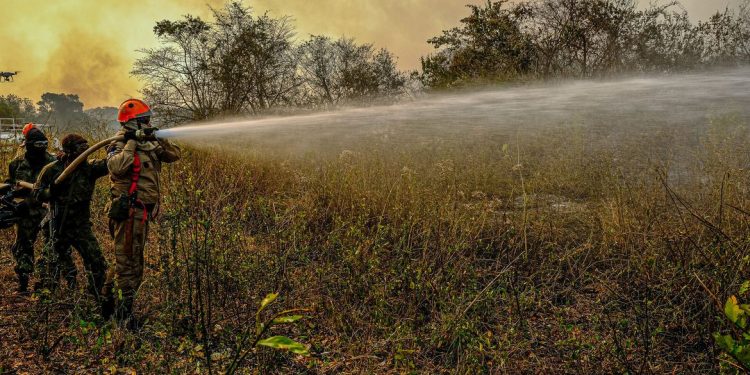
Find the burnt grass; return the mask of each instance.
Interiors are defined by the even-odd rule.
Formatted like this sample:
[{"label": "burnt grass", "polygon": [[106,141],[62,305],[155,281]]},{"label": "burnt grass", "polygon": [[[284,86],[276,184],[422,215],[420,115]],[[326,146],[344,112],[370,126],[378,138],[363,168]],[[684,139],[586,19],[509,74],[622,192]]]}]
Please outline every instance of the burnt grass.
[{"label": "burnt grass", "polygon": [[[19,373],[170,373],[227,371],[241,333],[255,324],[255,311],[265,295],[276,291],[280,296],[268,311],[309,308],[302,321],[272,328],[272,334],[286,335],[309,346],[309,357],[257,347],[241,362],[239,373],[714,373],[733,370],[711,336],[730,329],[721,317],[721,305],[748,277],[748,123],[730,117],[708,120],[693,134],[677,129],[635,130],[616,140],[574,129],[540,131],[520,137],[509,135],[424,139],[406,145],[375,139],[341,150],[313,153],[288,152],[256,143],[246,149],[186,148],[184,160],[166,169],[163,208],[150,233],[145,281],[139,293],[137,309],[147,324],[137,333],[100,321],[91,298],[82,291],[60,290],[49,303],[16,295],[9,251],[0,252],[0,372]],[[95,227],[106,256],[112,261],[112,248],[103,218],[107,186],[103,180],[94,204]],[[7,229],[2,236],[2,247],[9,250],[13,234]]]}]

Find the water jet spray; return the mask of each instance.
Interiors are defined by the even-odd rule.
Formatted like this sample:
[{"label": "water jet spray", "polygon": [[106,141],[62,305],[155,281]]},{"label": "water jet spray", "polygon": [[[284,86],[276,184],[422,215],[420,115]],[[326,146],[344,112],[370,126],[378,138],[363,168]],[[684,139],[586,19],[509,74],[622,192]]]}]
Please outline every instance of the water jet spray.
[{"label": "water jet spray", "polygon": [[[394,130],[394,137],[403,142],[412,142],[431,137],[457,137],[474,132],[478,134],[525,134],[529,131],[584,125],[593,131],[624,132],[632,130],[631,124],[640,123],[654,129],[658,126],[692,129],[706,123],[706,119],[719,112],[736,114],[750,118],[750,68],[732,70],[663,76],[646,76],[613,80],[572,81],[501,88],[488,88],[448,94],[432,94],[416,100],[393,105],[342,109],[335,111],[309,114],[180,126],[160,131],[160,137],[201,144],[219,143],[223,146],[234,143],[241,147],[248,142],[271,142],[276,148],[305,147],[317,143],[327,147],[334,143],[346,148],[349,144],[387,129]],[[242,139],[243,134],[253,138]]]}]

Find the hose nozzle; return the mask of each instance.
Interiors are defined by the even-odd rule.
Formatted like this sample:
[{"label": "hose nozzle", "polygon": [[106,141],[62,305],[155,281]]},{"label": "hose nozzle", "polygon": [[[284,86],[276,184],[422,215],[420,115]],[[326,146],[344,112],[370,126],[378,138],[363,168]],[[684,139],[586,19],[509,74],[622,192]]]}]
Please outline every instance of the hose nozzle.
[{"label": "hose nozzle", "polygon": [[154,127],[150,127],[148,128],[147,128],[136,130],[136,138],[141,141],[157,140],[156,139],[155,133],[160,129]]}]

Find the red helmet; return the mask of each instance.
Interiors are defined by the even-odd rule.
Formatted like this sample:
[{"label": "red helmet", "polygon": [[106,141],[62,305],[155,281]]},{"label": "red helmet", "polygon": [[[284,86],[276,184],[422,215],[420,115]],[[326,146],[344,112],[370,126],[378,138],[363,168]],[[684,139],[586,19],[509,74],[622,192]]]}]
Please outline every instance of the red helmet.
[{"label": "red helmet", "polygon": [[144,102],[138,99],[129,99],[120,104],[118,112],[117,121],[121,123],[125,123],[129,121],[134,119],[146,117],[150,117],[152,113],[149,106]]},{"label": "red helmet", "polygon": [[22,130],[22,133],[24,136],[25,137],[29,131],[33,128],[35,128],[35,125],[32,123],[26,123]]}]

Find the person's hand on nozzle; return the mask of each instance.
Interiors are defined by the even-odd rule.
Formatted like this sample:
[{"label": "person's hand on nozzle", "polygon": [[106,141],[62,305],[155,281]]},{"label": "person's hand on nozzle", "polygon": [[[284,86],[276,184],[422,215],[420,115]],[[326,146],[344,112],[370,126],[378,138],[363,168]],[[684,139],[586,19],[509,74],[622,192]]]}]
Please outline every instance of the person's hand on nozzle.
[{"label": "person's hand on nozzle", "polygon": [[155,133],[157,129],[155,128],[147,128],[143,129],[129,129],[125,131],[124,136],[126,141],[130,140],[143,141],[153,141],[157,140]]},{"label": "person's hand on nozzle", "polygon": [[137,131],[138,136],[139,140],[148,141],[156,141],[157,139],[156,135],[155,135],[157,128],[151,127],[147,127],[149,128],[143,128]]},{"label": "person's hand on nozzle", "polygon": [[133,129],[129,129],[125,131],[123,136],[125,141],[135,140],[138,141],[138,139],[137,130]]}]

